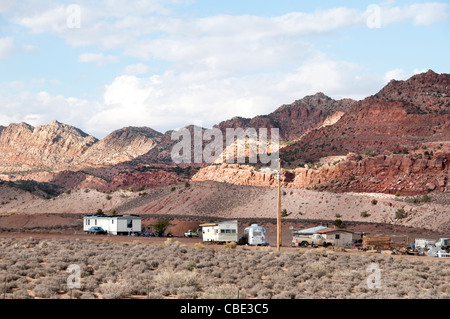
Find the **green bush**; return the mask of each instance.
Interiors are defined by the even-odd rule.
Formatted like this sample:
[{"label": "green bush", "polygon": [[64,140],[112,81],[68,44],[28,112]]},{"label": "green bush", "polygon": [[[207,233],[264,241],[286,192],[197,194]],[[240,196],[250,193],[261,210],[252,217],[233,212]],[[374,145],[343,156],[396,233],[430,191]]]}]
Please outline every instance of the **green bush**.
[{"label": "green bush", "polygon": [[344,228],[345,226],[344,227],[343,223],[341,219],[336,219],[333,223],[336,227],[340,228]]},{"label": "green bush", "polygon": [[404,209],[398,209],[395,214],[395,218],[398,219],[402,219],[406,216],[404,215],[405,213]]},{"label": "green bush", "polygon": [[371,204],[373,205],[375,205],[379,202],[375,199],[372,199]]},{"label": "green bush", "polygon": [[229,242],[225,243],[225,248],[228,249],[235,249],[237,247],[237,243],[235,242]]},{"label": "green bush", "polygon": [[364,211],[360,213],[360,216],[366,218],[364,217],[368,217],[368,215],[367,211]]}]

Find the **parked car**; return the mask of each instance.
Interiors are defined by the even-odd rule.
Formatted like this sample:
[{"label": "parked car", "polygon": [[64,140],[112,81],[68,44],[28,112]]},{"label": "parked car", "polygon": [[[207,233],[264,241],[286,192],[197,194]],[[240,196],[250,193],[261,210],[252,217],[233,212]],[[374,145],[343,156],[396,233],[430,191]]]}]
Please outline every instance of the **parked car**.
[{"label": "parked car", "polygon": [[89,234],[107,234],[107,231],[102,228],[103,227],[97,226],[92,226],[88,231]]},{"label": "parked car", "polygon": [[188,231],[184,233],[184,236],[189,238],[194,237],[199,237],[199,233],[198,231],[194,231],[190,229]]},{"label": "parked car", "polygon": [[318,234],[315,234],[311,235],[295,235],[292,242],[294,246],[297,246],[308,247],[309,245],[313,247],[316,246],[321,246],[325,247],[329,246],[334,245],[334,240],[332,239],[325,239],[322,235]]}]

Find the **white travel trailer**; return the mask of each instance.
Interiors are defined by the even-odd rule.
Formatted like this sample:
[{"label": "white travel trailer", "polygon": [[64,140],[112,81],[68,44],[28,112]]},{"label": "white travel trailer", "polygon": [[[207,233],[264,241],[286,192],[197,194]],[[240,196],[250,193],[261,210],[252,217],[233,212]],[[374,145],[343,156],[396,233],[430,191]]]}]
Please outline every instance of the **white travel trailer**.
[{"label": "white travel trailer", "polygon": [[245,227],[243,239],[247,245],[261,245],[265,246],[269,244],[266,240],[266,232],[265,228],[256,224],[252,224],[252,225],[246,228]]},{"label": "white travel trailer", "polygon": [[213,223],[203,224],[199,226],[202,227],[202,235],[203,241],[210,242],[238,242],[238,224],[237,220],[232,220],[228,221]]},{"label": "white travel trailer", "polygon": [[83,221],[83,231],[88,232],[91,227],[95,226],[99,226],[103,228],[108,234],[117,235],[121,234],[130,235],[141,231],[142,227],[142,221],[140,216],[134,215],[93,215],[89,216],[84,216]]}]

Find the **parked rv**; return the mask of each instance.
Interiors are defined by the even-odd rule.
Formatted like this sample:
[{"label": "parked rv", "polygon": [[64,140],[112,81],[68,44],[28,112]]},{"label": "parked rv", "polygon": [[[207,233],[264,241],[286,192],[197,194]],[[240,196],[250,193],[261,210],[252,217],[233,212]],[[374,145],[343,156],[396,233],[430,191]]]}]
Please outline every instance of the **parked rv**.
[{"label": "parked rv", "polygon": [[236,242],[237,244],[238,238],[238,224],[237,220],[229,220],[231,221],[226,221],[215,223],[209,223],[200,225],[202,228],[202,233],[203,241],[208,242],[217,242],[221,243],[228,242]]},{"label": "parked rv", "polygon": [[239,244],[244,245],[268,246],[269,244],[266,240],[266,232],[265,228],[256,224],[253,224],[250,226],[244,229],[244,235],[240,238],[239,243]]}]

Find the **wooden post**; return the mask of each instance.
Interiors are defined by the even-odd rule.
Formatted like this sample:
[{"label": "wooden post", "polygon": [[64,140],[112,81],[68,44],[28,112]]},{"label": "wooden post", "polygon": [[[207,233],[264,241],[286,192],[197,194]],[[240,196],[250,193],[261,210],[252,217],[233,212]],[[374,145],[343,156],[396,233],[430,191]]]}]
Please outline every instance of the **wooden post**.
[{"label": "wooden post", "polygon": [[281,177],[281,159],[279,159],[279,164],[277,176],[278,182],[278,187],[277,206],[277,250],[280,251],[280,247],[282,246],[281,233],[281,183],[280,185]]}]

